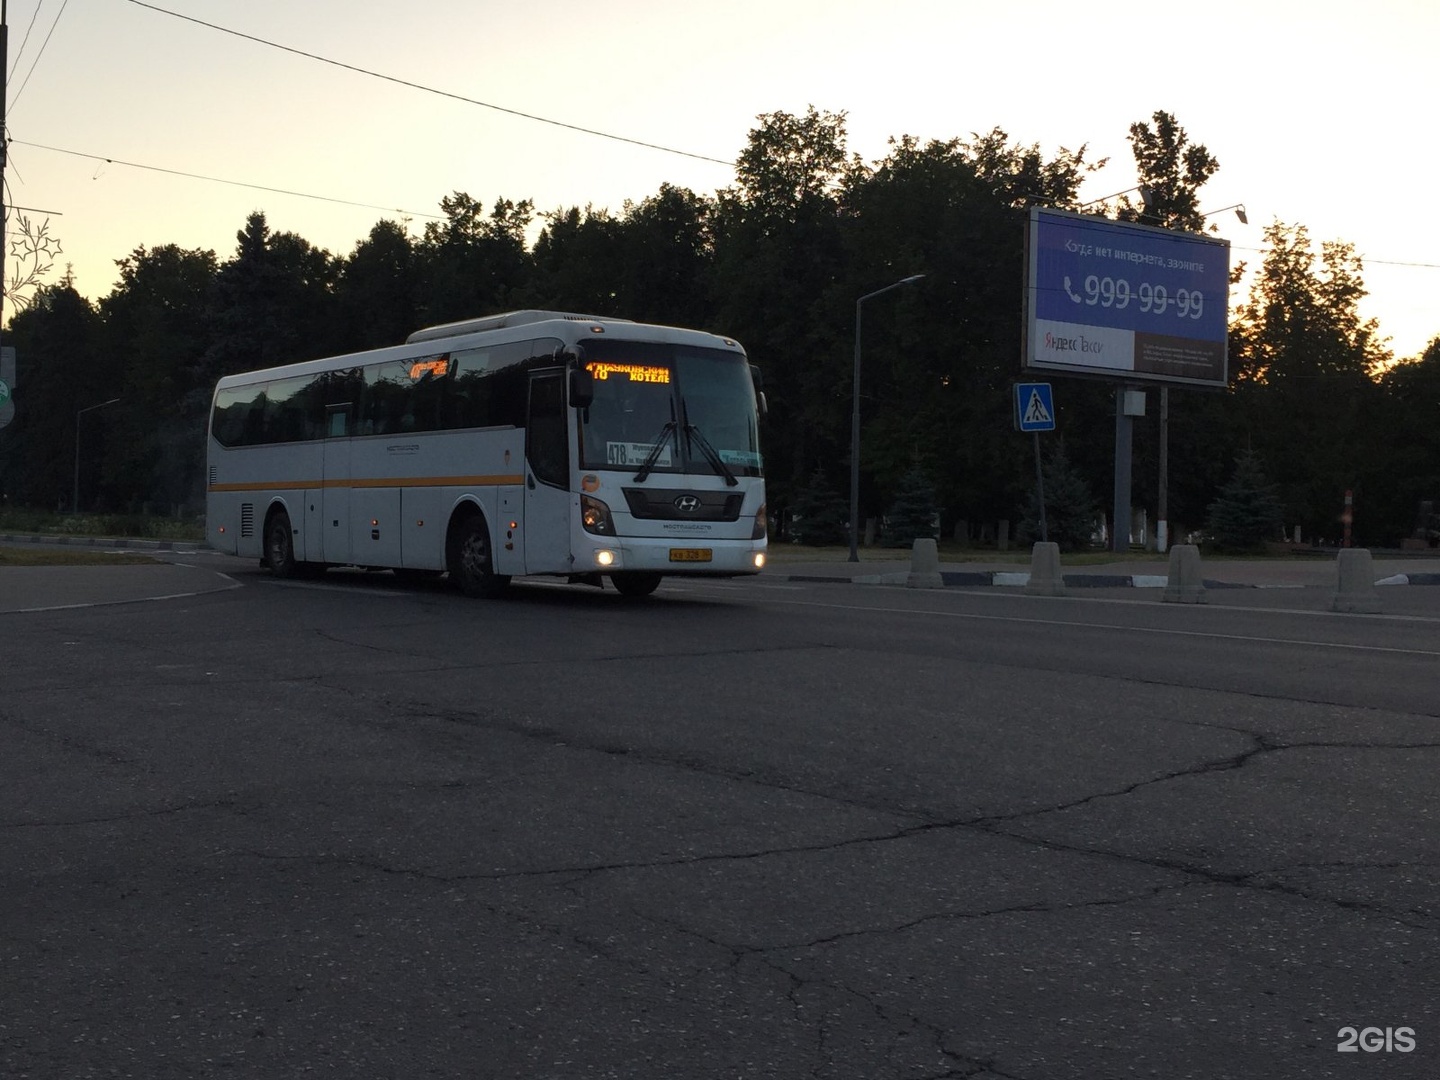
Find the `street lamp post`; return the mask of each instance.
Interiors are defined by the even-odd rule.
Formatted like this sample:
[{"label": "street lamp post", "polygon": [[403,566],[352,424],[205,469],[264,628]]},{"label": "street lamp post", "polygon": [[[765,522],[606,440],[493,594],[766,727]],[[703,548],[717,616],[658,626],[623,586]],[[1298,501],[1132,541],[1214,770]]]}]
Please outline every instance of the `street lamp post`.
[{"label": "street lamp post", "polygon": [[886,287],[861,296],[856,300],[855,313],[854,367],[852,398],[850,502],[849,538],[849,562],[858,562],[860,410],[861,350],[862,305],[864,301],[920,280],[925,274],[916,274],[905,278]]},{"label": "street lamp post", "polygon": [[79,480],[81,436],[81,417],[84,413],[102,408],[122,400],[117,397],[101,403],[80,409],[76,414],[74,481],[71,510],[72,514],[79,514]]}]

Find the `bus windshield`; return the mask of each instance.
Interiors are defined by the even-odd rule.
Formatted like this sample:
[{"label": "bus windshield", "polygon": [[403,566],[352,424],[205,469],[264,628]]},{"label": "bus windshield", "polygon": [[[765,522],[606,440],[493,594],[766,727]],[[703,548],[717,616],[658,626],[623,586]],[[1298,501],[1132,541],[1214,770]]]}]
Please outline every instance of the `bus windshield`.
[{"label": "bus windshield", "polygon": [[580,415],[582,429],[581,466],[587,469],[622,469],[672,473],[729,473],[735,476],[762,476],[757,424],[756,399],[749,366],[744,356],[721,350],[661,344],[605,340],[586,342],[586,367],[594,377],[594,400]]}]

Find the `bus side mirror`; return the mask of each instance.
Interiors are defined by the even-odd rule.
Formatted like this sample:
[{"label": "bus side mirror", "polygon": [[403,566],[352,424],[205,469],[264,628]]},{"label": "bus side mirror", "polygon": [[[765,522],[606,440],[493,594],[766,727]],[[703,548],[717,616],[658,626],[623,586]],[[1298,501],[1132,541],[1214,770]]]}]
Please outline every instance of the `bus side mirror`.
[{"label": "bus side mirror", "polygon": [[757,411],[759,415],[764,416],[768,414],[768,404],[764,392],[757,392]]},{"label": "bus side mirror", "polygon": [[591,372],[579,367],[570,369],[569,378],[569,397],[571,406],[577,408],[587,408],[594,400],[594,378]]},{"label": "bus side mirror", "polygon": [[751,374],[753,387],[756,393],[758,415],[765,416],[768,412],[768,404],[763,389],[764,382],[761,370],[758,366],[751,364],[749,368]]}]

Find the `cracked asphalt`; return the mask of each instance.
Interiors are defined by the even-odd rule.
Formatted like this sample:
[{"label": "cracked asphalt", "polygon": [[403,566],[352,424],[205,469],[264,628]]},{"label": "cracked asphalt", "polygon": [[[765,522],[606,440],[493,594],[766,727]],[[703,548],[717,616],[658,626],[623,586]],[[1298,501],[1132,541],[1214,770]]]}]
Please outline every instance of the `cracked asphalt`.
[{"label": "cracked asphalt", "polygon": [[[1436,1077],[1440,1065],[1440,590],[1418,589],[1383,615],[1339,616],[1297,594],[1172,606],[1100,589],[1078,600],[976,590],[863,589],[771,580],[666,586],[647,604],[590,589],[525,585],[488,604],[374,575],[335,572],[319,583],[276,583],[239,560],[174,558],[175,565],[89,581],[54,573],[56,604],[0,611],[7,650],[0,709],[0,1078],[527,1077],[1061,1080],[1068,1078]],[[1336,1050],[1350,1028],[1413,1029],[1414,1050]]]}]

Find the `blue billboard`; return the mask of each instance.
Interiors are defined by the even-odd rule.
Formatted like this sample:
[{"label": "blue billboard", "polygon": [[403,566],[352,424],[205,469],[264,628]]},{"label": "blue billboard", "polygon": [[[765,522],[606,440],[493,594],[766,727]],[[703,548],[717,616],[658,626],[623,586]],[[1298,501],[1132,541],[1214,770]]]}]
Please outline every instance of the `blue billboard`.
[{"label": "blue billboard", "polygon": [[1118,379],[1223,386],[1227,379],[1228,292],[1230,273],[1228,240],[1116,221],[1100,217],[1034,207],[1030,212],[1027,249],[1026,342],[1024,363],[1027,369],[1110,376]]}]

